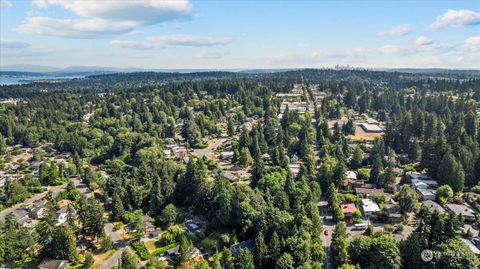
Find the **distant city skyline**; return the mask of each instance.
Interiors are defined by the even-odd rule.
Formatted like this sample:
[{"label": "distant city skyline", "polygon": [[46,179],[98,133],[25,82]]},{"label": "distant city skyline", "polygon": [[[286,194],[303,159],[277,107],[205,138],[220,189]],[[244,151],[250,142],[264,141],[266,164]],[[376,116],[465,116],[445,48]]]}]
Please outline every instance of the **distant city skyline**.
[{"label": "distant city skyline", "polygon": [[0,66],[23,64],[49,66],[60,68],[71,66],[96,66],[153,69],[238,69],[261,68],[315,68],[332,67],[336,65],[371,68],[427,68],[480,69],[480,7],[477,1],[276,1],[226,1],[102,0],[0,0]]}]

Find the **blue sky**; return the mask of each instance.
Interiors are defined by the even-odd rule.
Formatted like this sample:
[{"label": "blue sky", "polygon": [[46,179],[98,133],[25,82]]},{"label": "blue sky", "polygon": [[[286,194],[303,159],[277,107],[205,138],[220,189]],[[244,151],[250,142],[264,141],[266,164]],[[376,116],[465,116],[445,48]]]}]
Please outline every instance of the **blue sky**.
[{"label": "blue sky", "polygon": [[478,1],[246,1],[131,0],[0,0],[0,65],[23,64],[47,65],[61,67],[77,65],[152,68],[206,68],[213,69],[246,68],[276,68],[331,67],[337,64],[364,67],[419,67],[480,68],[480,5]]}]

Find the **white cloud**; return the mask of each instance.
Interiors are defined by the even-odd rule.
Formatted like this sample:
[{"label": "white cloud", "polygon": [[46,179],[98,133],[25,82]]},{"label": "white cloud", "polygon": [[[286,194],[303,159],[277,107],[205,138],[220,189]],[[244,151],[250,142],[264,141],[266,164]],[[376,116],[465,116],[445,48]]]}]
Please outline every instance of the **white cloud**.
[{"label": "white cloud", "polygon": [[100,37],[103,35],[111,35],[125,33],[131,31],[136,25],[135,23],[127,22],[113,22],[101,19],[58,19],[46,17],[29,17],[23,24],[16,28],[17,31],[23,33],[32,33],[42,35],[47,35],[63,37],[93,38]]},{"label": "white cloud", "polygon": [[414,50],[417,52],[425,51],[442,50],[449,50],[454,48],[454,46],[449,44],[443,43],[437,43],[432,40],[429,38],[423,35],[421,35],[416,38],[414,42],[414,46],[415,46]]},{"label": "white cloud", "polygon": [[234,38],[230,37],[206,37],[202,36],[182,35],[165,35],[163,36],[155,36],[149,37],[146,39],[152,42],[156,42],[167,45],[186,46],[210,46],[225,45],[230,43],[234,41]]},{"label": "white cloud", "polygon": [[74,0],[33,0],[32,5],[37,8],[45,9],[51,6],[57,6],[69,10],[82,17],[81,19],[62,19],[47,17],[29,17],[23,24],[18,27],[19,31],[26,33],[31,33],[49,35],[53,35],[63,37],[73,37],[94,38],[100,35],[117,34],[132,31],[135,27],[155,24],[182,19],[189,19],[192,11],[192,6],[189,0],[128,0],[116,1],[108,0],[96,1]]},{"label": "white cloud", "polygon": [[437,17],[436,21],[431,24],[430,27],[431,30],[438,30],[450,26],[462,26],[475,25],[480,24],[480,13],[474,11],[468,10],[453,10],[449,9],[442,15]]},{"label": "white cloud", "polygon": [[96,1],[74,0],[33,0],[32,4],[37,7],[42,8],[46,8],[49,6],[55,5],[71,11],[82,17],[93,18],[97,18],[114,21],[126,21],[135,22],[142,25],[146,25],[173,20],[181,18],[188,18],[192,10],[192,4],[187,0],[128,0],[116,1],[108,0]]},{"label": "white cloud", "polygon": [[434,43],[433,40],[432,40],[427,37],[423,35],[421,35],[416,38],[414,42],[415,46],[419,47],[433,44]]},{"label": "white cloud", "polygon": [[389,31],[383,32],[378,33],[378,35],[383,36],[404,36],[412,32],[412,28],[410,25],[406,24],[402,24],[392,28]]},{"label": "white cloud", "polygon": [[122,48],[135,49],[143,50],[148,49],[154,49],[156,48],[159,49],[163,47],[156,47],[152,44],[150,44],[146,42],[137,41],[127,40],[114,40],[110,42],[113,46]]},{"label": "white cloud", "polygon": [[165,35],[163,36],[153,36],[147,37],[144,41],[122,40],[114,40],[110,43],[114,46],[123,48],[136,49],[162,49],[169,46],[183,46],[206,47],[217,46],[221,45],[225,45],[229,44],[235,40],[231,37],[207,37],[203,36],[183,35]]},{"label": "white cloud", "polygon": [[12,7],[12,5],[10,1],[8,0],[0,0],[0,8],[4,8],[4,9]]},{"label": "white cloud", "polygon": [[479,51],[480,53],[480,36],[474,36],[476,37],[471,37],[466,39],[464,43],[464,48],[470,51]]},{"label": "white cloud", "polygon": [[16,49],[19,48],[26,48],[30,46],[30,44],[25,42],[20,41],[4,40],[0,40],[0,48]]}]

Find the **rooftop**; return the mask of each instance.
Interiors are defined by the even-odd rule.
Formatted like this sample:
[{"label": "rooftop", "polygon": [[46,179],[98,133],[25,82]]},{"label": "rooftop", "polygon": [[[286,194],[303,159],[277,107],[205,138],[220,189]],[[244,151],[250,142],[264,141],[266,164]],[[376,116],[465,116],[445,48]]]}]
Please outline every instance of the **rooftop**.
[{"label": "rooftop", "polygon": [[360,125],[365,132],[372,132],[379,133],[383,132],[383,129],[379,126],[375,124],[363,123],[360,124]]},{"label": "rooftop", "polygon": [[456,214],[458,215],[461,214],[462,216],[473,217],[474,217],[475,212],[469,207],[465,205],[455,204],[447,204],[446,207]]},{"label": "rooftop", "polygon": [[361,200],[362,204],[362,207],[364,212],[376,212],[380,211],[380,209],[378,205],[373,200],[369,199],[363,199]]},{"label": "rooftop", "polygon": [[355,213],[356,209],[356,207],[354,203],[349,203],[347,204],[341,204],[341,208],[344,214],[345,213]]},{"label": "rooftop", "polygon": [[461,240],[466,244],[475,255],[480,255],[480,250],[470,241],[466,239],[462,238]]},{"label": "rooftop", "polygon": [[422,201],[423,206],[424,205],[431,210],[434,210],[441,214],[445,213],[445,209],[440,205],[437,203],[431,200],[425,200],[427,201]]},{"label": "rooftop", "polygon": [[378,189],[362,188],[355,188],[356,195],[357,194],[362,194],[369,195],[378,194],[385,195],[385,193],[382,189]]}]

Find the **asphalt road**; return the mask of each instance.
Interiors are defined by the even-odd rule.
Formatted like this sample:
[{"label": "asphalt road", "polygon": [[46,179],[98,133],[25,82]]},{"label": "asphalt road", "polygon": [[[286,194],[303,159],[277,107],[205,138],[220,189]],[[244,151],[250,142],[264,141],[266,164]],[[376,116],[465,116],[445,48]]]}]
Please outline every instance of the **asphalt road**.
[{"label": "asphalt road", "polygon": [[194,150],[191,154],[201,158],[202,157],[206,156],[209,159],[213,159],[214,154],[216,149],[223,143],[228,140],[226,139],[228,138],[216,138],[218,139],[213,139],[208,142],[208,146],[206,148],[202,149],[194,149]]},{"label": "asphalt road", "polygon": [[[7,215],[13,212],[17,209],[23,206],[25,206],[31,204],[36,201],[39,200],[43,199],[47,193],[48,192],[41,192],[43,193],[38,193],[33,195],[29,198],[27,198],[24,202],[17,204],[13,206],[0,211],[0,220],[4,220]],[[54,186],[49,189],[54,193],[59,192],[62,188],[66,186],[66,184],[62,184],[64,185]]]},{"label": "asphalt road", "polygon": [[106,234],[110,236],[114,245],[114,247],[116,251],[110,258],[103,262],[101,269],[109,269],[113,267],[118,265],[119,258],[120,259],[124,249],[129,245],[129,241],[127,241],[123,240],[119,232],[113,230],[113,224],[111,223],[106,223],[104,229]]}]

